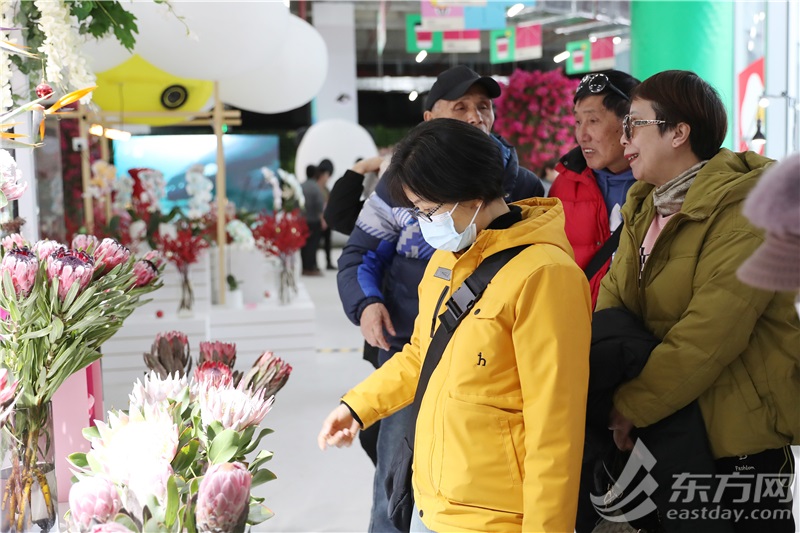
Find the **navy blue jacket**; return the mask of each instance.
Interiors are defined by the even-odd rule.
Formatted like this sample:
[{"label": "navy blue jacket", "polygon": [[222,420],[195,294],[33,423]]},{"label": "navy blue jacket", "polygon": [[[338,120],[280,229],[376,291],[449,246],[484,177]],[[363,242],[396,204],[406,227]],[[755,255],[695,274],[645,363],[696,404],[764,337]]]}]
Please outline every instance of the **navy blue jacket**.
[{"label": "navy blue jacket", "polygon": [[[339,271],[337,277],[340,298],[347,317],[358,326],[363,309],[372,303],[381,302],[386,306],[397,336],[385,334],[391,348],[388,352],[380,350],[378,363],[382,364],[409,341],[418,309],[418,286],[434,249],[424,241],[418,222],[391,199],[384,181],[379,181],[375,191],[366,201],[338,263]],[[519,165],[515,149],[499,137],[492,136],[502,149],[505,161],[504,185],[507,203],[537,196],[544,196],[543,184],[535,174]]]}]

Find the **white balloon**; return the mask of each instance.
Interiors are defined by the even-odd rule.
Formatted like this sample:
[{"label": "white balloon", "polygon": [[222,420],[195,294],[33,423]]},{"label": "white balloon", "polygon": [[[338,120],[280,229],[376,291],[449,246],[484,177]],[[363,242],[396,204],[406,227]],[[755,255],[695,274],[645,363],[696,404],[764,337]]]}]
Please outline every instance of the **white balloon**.
[{"label": "white balloon", "polygon": [[[90,36],[83,45],[81,50],[94,73],[105,71],[115,67],[132,57],[133,53],[120,44],[115,37],[109,37],[99,40]],[[140,39],[145,37],[139,36]]]},{"label": "white balloon", "polygon": [[139,30],[136,52],[158,68],[179,77],[213,80],[219,80],[251,70],[254,62],[252,58],[269,53],[281,43],[286,32],[290,12],[282,2],[243,2],[227,1],[205,2],[170,2],[175,13],[170,13],[168,5],[147,1],[137,1],[126,6],[136,16]]},{"label": "white balloon", "polygon": [[290,111],[307,103],[317,95],[327,77],[328,61],[327,47],[322,37],[316,29],[301,18],[291,15],[288,21],[285,39],[281,46],[263,54],[263,60],[252,65],[245,74],[220,80],[220,98],[226,103],[250,111],[269,114]]},{"label": "white balloon", "polygon": [[341,119],[331,119],[316,123],[309,128],[302,139],[296,153],[295,170],[298,177],[305,177],[305,170],[308,165],[317,165],[322,160],[327,158],[333,163],[334,173],[328,185],[330,189],[335,179],[343,175],[347,169],[350,169],[358,158],[368,158],[378,155],[378,150],[371,136],[367,130],[358,124]]}]

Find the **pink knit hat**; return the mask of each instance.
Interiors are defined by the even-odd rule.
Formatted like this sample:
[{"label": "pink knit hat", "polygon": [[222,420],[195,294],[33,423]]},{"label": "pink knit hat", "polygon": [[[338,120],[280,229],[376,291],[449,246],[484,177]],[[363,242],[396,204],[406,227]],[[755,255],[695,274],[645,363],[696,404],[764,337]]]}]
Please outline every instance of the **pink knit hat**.
[{"label": "pink knit hat", "polygon": [[800,290],[800,154],[793,154],[781,162],[771,167],[765,172],[744,203],[743,212],[755,226],[762,227],[766,231],[765,242],[740,267],[737,272],[740,280],[755,287],[778,291],[793,291]]}]

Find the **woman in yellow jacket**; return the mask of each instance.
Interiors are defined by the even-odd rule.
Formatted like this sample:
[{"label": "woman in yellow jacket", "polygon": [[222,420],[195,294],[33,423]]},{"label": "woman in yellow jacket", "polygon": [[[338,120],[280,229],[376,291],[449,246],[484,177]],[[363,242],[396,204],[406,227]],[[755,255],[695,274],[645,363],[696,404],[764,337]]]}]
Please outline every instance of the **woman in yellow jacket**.
[{"label": "woman in yellow jacket", "polygon": [[342,398],[342,404],[327,417],[318,438],[319,446],[349,446],[360,428],[365,428],[413,402],[422,363],[437,325],[443,303],[488,256],[509,248],[530,245],[499,270],[475,307],[455,331],[428,383],[416,422],[412,483],[416,502],[410,531],[496,531],[573,532],[583,443],[588,374],[591,304],[587,280],[575,263],[564,230],[564,215],[560,200],[536,198],[509,205],[503,200],[503,162],[500,147],[479,129],[452,119],[428,121],[414,129],[397,149],[385,177],[394,196],[410,208],[397,210],[394,216],[419,219],[423,238],[438,251],[433,255],[419,288],[420,308],[410,344]]}]

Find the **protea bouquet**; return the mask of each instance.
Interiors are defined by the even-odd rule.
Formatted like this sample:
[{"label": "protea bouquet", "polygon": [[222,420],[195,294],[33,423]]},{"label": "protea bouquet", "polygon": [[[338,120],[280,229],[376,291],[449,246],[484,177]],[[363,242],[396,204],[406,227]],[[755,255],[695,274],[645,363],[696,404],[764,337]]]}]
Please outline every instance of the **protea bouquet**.
[{"label": "protea bouquet", "polygon": [[[54,393],[68,377],[101,357],[100,346],[116,333],[135,308],[144,303],[141,297],[161,286],[156,275],[145,278],[136,274],[139,262],[122,246],[110,239],[81,238],[75,241],[86,249],[68,248],[53,241],[40,241],[31,247],[17,236],[12,247],[5,251],[0,266],[2,281],[0,307],[9,313],[5,320],[0,320],[0,365],[17,380],[14,411],[3,424],[3,459],[11,462],[14,471],[3,488],[3,530],[25,531],[32,521],[49,525],[41,529],[46,530],[55,523],[51,469],[52,445],[50,401]],[[31,516],[31,501],[44,501],[46,509],[42,516]]]},{"label": "protea bouquet", "polygon": [[[77,531],[96,531],[98,527],[126,527],[128,531],[197,532],[243,532],[246,526],[260,523],[272,516],[263,499],[253,496],[251,489],[276,478],[264,465],[273,455],[265,450],[257,451],[261,440],[272,431],[259,426],[272,407],[275,393],[286,383],[292,368],[268,352],[258,360],[248,374],[254,378],[235,384],[232,369],[226,364],[235,359],[235,344],[209,343],[204,345],[193,374],[163,376],[154,370],[133,386],[128,413],[110,411],[107,421],[83,432],[91,444],[90,452],[73,454],[70,458],[79,480],[70,493],[71,523]],[[171,332],[173,340],[180,339],[180,332]],[[282,372],[271,372],[275,366],[282,367]]]}]

